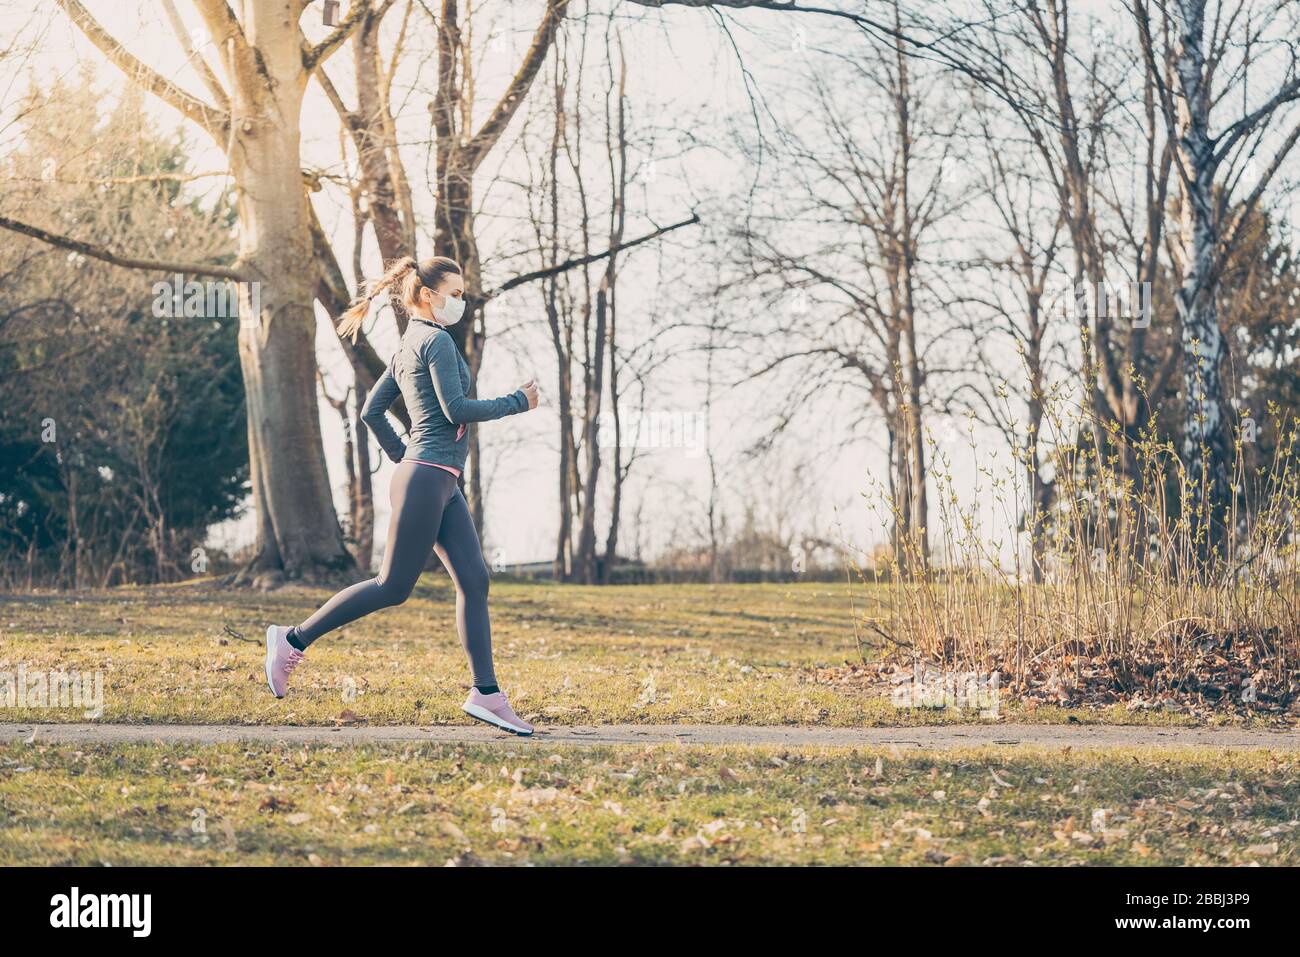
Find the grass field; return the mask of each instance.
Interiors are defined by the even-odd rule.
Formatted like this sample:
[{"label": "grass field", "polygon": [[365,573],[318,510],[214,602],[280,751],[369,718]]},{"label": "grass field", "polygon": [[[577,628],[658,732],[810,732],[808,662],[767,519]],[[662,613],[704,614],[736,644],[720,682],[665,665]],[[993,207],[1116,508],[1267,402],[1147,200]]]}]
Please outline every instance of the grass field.
[{"label": "grass field", "polygon": [[[590,588],[499,580],[493,585],[492,611],[498,674],[518,712],[538,724],[646,723],[777,724],[848,726],[980,721],[978,711],[895,708],[883,689],[813,682],[814,669],[859,660],[851,610],[863,601],[863,587],[812,583],[756,585],[667,585]],[[72,594],[6,596],[0,606],[0,672],[72,671],[103,674],[105,722],[330,724],[335,721],[426,725],[459,723],[469,670],[454,631],[454,598],[444,578],[427,575],[406,605],[382,611],[321,639],[294,677],[289,697],[277,702],[266,691],[262,672],[263,636],[266,624],[300,622],[328,595],[320,590],[286,589],[271,594],[222,590],[200,583]],[[1000,717],[1015,721],[1191,724],[1191,716],[1163,711],[1130,713],[1121,707],[1088,710],[1003,703]],[[9,708],[4,720],[84,721],[81,710]]]},{"label": "grass field", "polygon": [[[581,746],[509,741],[489,746],[65,745],[32,743],[0,745],[0,865],[31,864],[730,864],[1298,864],[1300,780],[1294,756],[1260,751],[979,749],[941,752],[679,745]],[[862,593],[827,584],[581,588],[505,581],[493,585],[494,634],[499,673],[519,711],[540,724],[673,723],[851,726],[982,721],[975,712],[895,708],[881,688],[814,682],[817,670],[857,659],[851,608]],[[104,682],[103,722],[277,724],[459,724],[468,670],[454,633],[452,596],[444,581],[429,576],[408,603],[358,622],[313,646],[285,701],[274,700],[263,686],[261,642],[265,624],[298,622],[326,596],[317,591],[229,592],[198,584],[78,594],[8,596],[0,610],[0,670],[100,672]],[[1000,717],[1015,720],[1188,724],[1185,714],[1021,708],[1008,702]],[[0,720],[86,721],[82,711],[10,708]]]},{"label": "grass field", "polygon": [[647,748],[497,747],[330,748],[117,746],[109,749],[14,744],[0,749],[0,865],[263,864],[827,864],[1300,864],[1300,774],[1293,762],[1262,752],[966,752],[926,756],[906,752],[668,746]]}]

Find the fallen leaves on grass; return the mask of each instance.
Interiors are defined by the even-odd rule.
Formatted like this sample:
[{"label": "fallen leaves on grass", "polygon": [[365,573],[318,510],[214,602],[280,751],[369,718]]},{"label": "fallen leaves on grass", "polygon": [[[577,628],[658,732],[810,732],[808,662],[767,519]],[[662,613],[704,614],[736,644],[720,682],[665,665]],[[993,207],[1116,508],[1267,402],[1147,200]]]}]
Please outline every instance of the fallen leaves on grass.
[{"label": "fallen leaves on grass", "polygon": [[[1019,674],[994,651],[980,667],[952,660],[924,662],[925,666],[946,673],[999,674],[998,692],[1030,709],[1042,704],[1099,709],[1120,705],[1132,712],[1156,710],[1205,717],[1212,715],[1262,715],[1292,724],[1300,715],[1300,668],[1277,653],[1286,643],[1276,627],[1263,634],[1211,633],[1195,622],[1180,622],[1158,638],[1132,639],[1124,654],[1101,650],[1080,639],[1065,642],[1057,654],[1033,657]],[[848,662],[836,666],[804,668],[802,680],[821,685],[885,692],[914,673],[916,662],[889,655],[874,663]]]}]

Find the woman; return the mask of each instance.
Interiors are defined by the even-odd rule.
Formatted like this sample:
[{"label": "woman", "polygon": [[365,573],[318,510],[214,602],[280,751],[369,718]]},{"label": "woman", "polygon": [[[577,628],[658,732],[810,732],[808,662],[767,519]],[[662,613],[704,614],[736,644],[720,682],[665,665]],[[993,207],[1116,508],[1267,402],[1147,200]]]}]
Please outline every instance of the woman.
[{"label": "woman", "polygon": [[[368,397],[362,417],[388,456],[398,464],[390,484],[391,515],[384,559],[379,576],[340,591],[307,620],[294,627],[272,626],[267,630],[266,678],[274,696],[283,698],[291,675],[311,643],[326,633],[377,610],[403,603],[409,596],[433,547],[447,570],[457,590],[457,629],[472,666],[473,687],[462,709],[470,716],[518,735],[530,735],[534,729],[517,716],[498,687],[493,667],[487,599],[489,575],[467,505],[457,483],[468,452],[467,425],[532,410],[539,400],[536,383],[529,381],[512,394],[489,400],[469,399],[470,372],[446,328],[460,321],[465,309],[463,276],[456,262],[439,256],[419,262],[408,256],[394,264],[344,315],[338,330],[354,340],[375,296],[396,286],[411,320],[391,363]],[[387,419],[386,411],[400,393],[410,416],[409,441],[404,445]]]}]

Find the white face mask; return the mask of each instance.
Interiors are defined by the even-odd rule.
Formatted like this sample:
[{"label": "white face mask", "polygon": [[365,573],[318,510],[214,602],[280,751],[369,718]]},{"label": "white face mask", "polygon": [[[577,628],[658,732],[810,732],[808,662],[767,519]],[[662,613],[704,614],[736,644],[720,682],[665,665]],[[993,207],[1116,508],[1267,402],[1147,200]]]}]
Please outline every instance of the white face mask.
[{"label": "white face mask", "polygon": [[440,309],[435,308],[432,313],[441,324],[448,326],[458,323],[464,314],[466,304],[464,299],[446,295],[444,306]]}]

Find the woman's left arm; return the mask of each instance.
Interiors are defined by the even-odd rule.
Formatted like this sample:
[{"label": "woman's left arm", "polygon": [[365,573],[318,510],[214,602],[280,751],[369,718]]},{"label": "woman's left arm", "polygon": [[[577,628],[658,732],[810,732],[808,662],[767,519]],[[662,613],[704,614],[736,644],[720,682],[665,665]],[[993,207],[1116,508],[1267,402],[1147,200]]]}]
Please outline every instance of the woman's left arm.
[{"label": "woman's left arm", "polygon": [[383,375],[376,383],[368,397],[362,412],[362,418],[385,452],[392,461],[400,463],[405,455],[406,447],[388,420],[387,411],[400,393],[400,389],[390,369],[386,369]]}]

